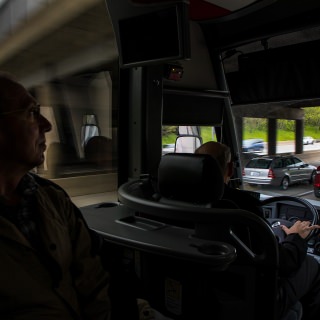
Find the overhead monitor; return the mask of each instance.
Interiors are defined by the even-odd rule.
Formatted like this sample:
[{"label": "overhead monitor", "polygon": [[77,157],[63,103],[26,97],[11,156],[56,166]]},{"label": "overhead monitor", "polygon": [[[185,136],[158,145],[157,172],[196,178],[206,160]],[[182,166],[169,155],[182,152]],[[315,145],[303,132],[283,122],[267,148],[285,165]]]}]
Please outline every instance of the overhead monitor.
[{"label": "overhead monitor", "polygon": [[119,52],[119,61],[122,68],[147,65],[180,60],[190,58],[190,41],[188,15],[188,6],[184,3],[178,3],[163,7],[158,7],[146,13],[136,14],[118,20],[116,34]]}]

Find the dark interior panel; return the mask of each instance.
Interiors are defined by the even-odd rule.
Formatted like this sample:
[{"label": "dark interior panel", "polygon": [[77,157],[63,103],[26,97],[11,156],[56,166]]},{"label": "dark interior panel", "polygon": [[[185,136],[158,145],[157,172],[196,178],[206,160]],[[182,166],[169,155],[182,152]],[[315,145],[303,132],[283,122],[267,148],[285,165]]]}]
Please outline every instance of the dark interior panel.
[{"label": "dark interior panel", "polygon": [[164,93],[163,100],[163,124],[168,125],[186,124],[191,125],[218,125],[222,124],[223,115],[224,101],[222,98],[213,97],[209,95],[198,96],[187,94],[183,95],[176,93]]},{"label": "dark interior panel", "polygon": [[239,55],[238,59],[239,71],[229,73],[226,75],[233,103],[238,104],[256,103],[277,101],[314,99],[320,96],[320,88],[318,84],[318,80],[320,72],[320,41],[314,41],[312,42],[288,46],[281,48],[274,48],[252,53]]}]

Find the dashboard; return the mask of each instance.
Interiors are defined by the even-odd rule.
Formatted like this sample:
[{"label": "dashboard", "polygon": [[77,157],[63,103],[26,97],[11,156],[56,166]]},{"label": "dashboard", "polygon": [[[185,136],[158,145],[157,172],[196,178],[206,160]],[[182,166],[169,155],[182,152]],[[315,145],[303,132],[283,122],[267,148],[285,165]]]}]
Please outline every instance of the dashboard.
[{"label": "dashboard", "polygon": [[266,219],[275,218],[284,219],[289,221],[294,222],[297,220],[312,220],[313,218],[312,213],[308,209],[301,205],[294,203],[296,204],[291,204],[280,202],[276,202],[275,204],[263,206],[263,214]]},{"label": "dashboard", "polygon": [[[263,206],[263,211],[264,217],[270,221],[272,220],[273,222],[277,219],[286,220],[292,223],[298,220],[307,221],[307,220],[312,221],[313,219],[313,214],[308,208],[301,204],[293,202],[287,201],[276,201],[276,202]],[[313,237],[310,238],[308,242],[308,254],[312,255],[320,264],[320,233],[316,232]],[[320,208],[316,208],[316,209],[320,215]]]}]

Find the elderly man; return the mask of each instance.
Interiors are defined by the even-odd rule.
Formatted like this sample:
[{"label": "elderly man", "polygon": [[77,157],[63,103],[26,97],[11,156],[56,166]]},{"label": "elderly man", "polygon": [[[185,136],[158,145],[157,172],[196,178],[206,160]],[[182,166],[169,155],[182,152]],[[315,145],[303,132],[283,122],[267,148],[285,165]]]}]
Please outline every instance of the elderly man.
[{"label": "elderly man", "polygon": [[40,112],[40,104],[12,76],[0,72],[0,259],[1,263],[0,270],[0,319],[59,319],[63,320],[72,319],[105,320],[110,318],[111,311],[108,292],[109,276],[101,264],[100,257],[94,253],[92,239],[88,228],[78,209],[74,206],[65,192],[50,181],[30,173],[31,169],[43,163],[46,146],[46,133],[51,130],[51,124]]}]

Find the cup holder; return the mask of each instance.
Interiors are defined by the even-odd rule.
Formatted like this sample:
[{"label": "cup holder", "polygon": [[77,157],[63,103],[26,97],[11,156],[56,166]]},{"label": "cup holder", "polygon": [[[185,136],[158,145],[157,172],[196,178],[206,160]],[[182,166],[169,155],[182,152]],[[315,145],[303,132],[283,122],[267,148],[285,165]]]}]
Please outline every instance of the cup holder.
[{"label": "cup holder", "polygon": [[201,253],[212,257],[212,258],[211,262],[210,260],[211,266],[216,268],[216,270],[224,270],[233,262],[234,262],[237,257],[236,249],[231,245],[227,243],[223,242],[210,242],[212,243],[192,244],[190,245],[194,247]]},{"label": "cup holder", "polygon": [[102,202],[104,203],[100,203],[95,207],[98,208],[109,208],[118,206],[121,204],[118,202]]},{"label": "cup holder", "polygon": [[235,253],[235,251],[234,247],[228,244],[221,242],[215,242],[217,243],[202,244],[198,245],[194,245],[198,250],[200,252],[207,255],[219,256],[223,256]]}]

